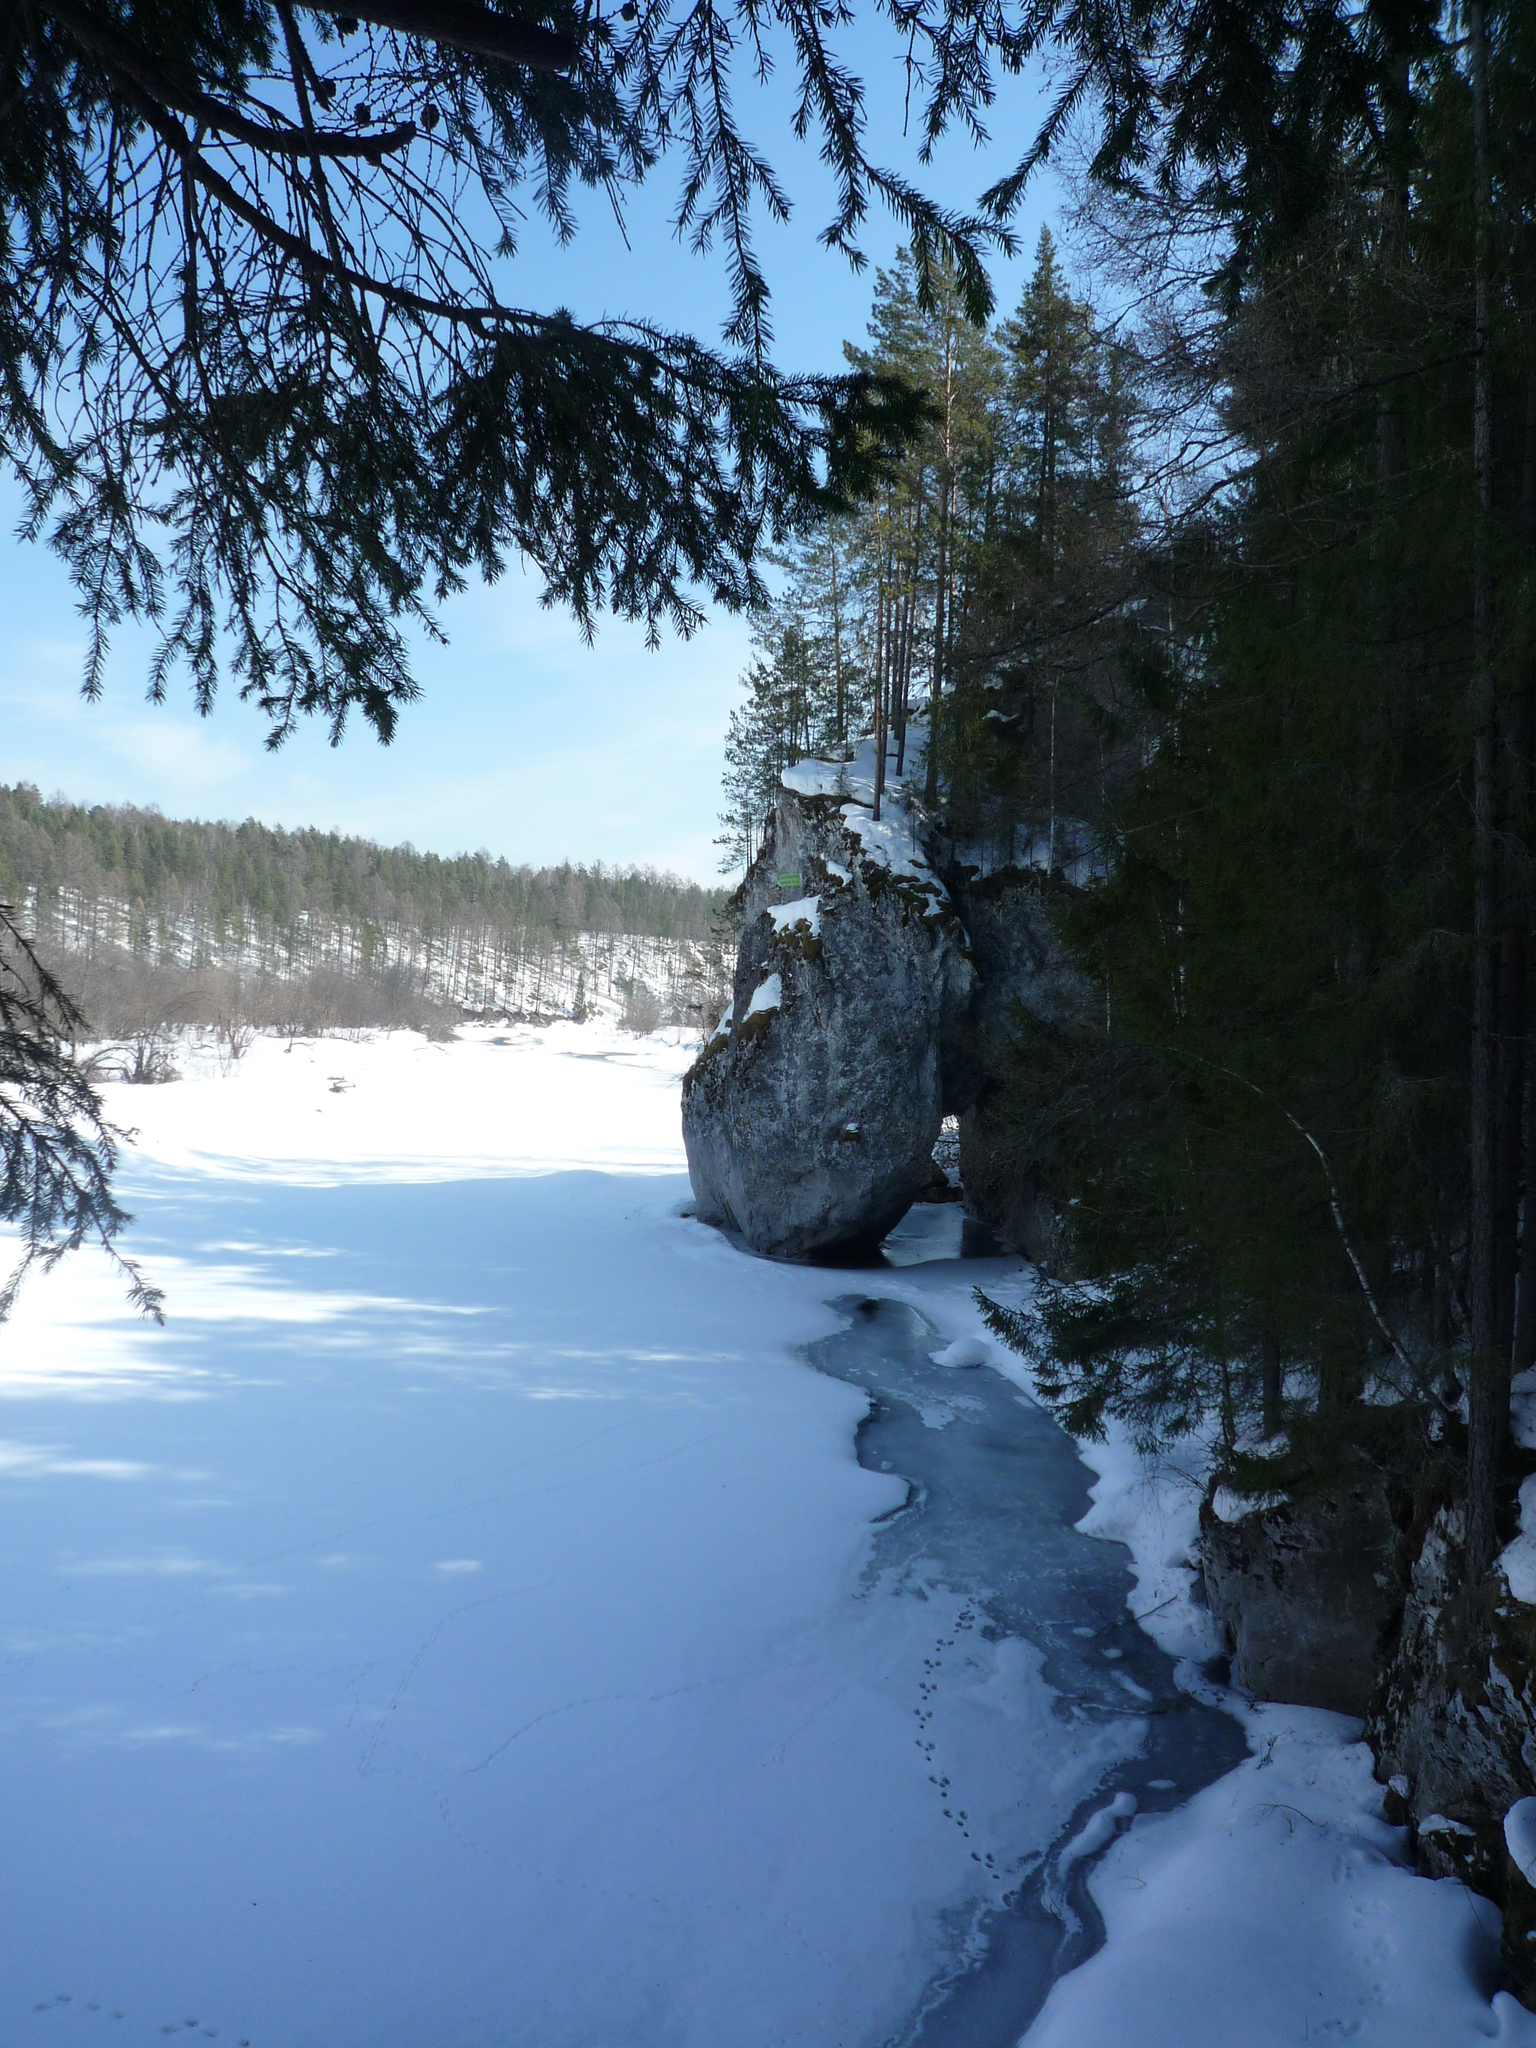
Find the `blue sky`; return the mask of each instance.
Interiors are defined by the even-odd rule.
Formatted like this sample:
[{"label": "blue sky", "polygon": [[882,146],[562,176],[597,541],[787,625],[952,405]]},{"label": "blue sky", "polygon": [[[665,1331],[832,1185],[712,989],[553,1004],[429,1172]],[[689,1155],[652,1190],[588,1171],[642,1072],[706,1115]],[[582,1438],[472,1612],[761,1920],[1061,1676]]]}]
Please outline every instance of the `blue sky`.
[{"label": "blue sky", "polygon": [[[416,669],[424,691],[387,750],[361,724],[333,751],[322,729],[305,729],[273,756],[264,750],[262,718],[230,693],[204,721],[179,680],[164,707],[144,703],[147,637],[123,632],[114,645],[103,701],[88,705],[77,694],[85,638],[69,579],[45,548],[14,539],[19,497],[9,479],[0,484],[0,781],[26,780],[79,801],[156,804],[168,815],[260,819],[289,826],[312,824],[447,853],[483,847],[514,861],[648,862],[704,881],[712,877],[724,729],[749,652],[749,622],[718,614],[686,645],[671,637],[649,653],[640,630],[606,619],[589,648],[567,619],[538,605],[538,578],[515,567],[497,585],[468,590],[442,611],[448,647],[422,647]],[[717,337],[727,304],[722,262],[683,249],[668,226],[676,179],[664,170],[631,206],[627,246],[608,212],[592,206],[574,245],[564,250],[533,220],[509,274],[506,295],[530,306],[566,305],[579,317],[632,314]],[[777,357],[786,368],[837,368],[845,338],[862,338],[872,284],[815,242],[830,207],[815,148],[790,136],[784,83],[740,94],[744,112],[796,202],[790,226],[759,232],[774,298]],[[985,153],[954,137],[925,172],[902,131],[900,71],[892,41],[866,32],[850,47],[869,80],[878,153],[954,204],[967,204],[1028,139],[1040,105],[1037,81],[1006,82]],[[1000,309],[1012,310],[1041,222],[1052,217],[1057,194],[1043,181],[1019,218],[1020,257],[993,265]],[[890,261],[900,236],[888,218],[873,217],[863,242],[872,264]]]}]

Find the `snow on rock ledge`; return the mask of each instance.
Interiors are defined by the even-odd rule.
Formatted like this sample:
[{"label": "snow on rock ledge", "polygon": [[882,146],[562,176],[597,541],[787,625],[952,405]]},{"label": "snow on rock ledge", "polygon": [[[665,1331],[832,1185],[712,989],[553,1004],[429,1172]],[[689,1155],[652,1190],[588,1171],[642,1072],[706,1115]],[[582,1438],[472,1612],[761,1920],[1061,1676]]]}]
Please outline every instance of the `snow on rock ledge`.
[{"label": "snow on rock ledge", "polygon": [[1521,1533],[1502,1550],[1497,1561],[1514,1598],[1523,1604],[1536,1606],[1536,1474],[1522,1481],[1519,1496]]},{"label": "snow on rock ledge", "polygon": [[1506,1843],[1511,1859],[1519,1873],[1529,1885],[1536,1887],[1536,1797],[1528,1796],[1516,1802],[1505,1815],[1503,1826]]},{"label": "snow on rock ledge", "polygon": [[[893,786],[881,821],[872,818],[872,761],[802,763],[787,773],[769,837],[737,896],[743,922],[732,1008],[683,1081],[683,1129],[699,1216],[738,1231],[753,1251],[802,1259],[879,1242],[933,1177],[932,1150],[954,1089],[974,981],[966,937]],[[921,731],[909,734],[909,766],[921,760]]]}]

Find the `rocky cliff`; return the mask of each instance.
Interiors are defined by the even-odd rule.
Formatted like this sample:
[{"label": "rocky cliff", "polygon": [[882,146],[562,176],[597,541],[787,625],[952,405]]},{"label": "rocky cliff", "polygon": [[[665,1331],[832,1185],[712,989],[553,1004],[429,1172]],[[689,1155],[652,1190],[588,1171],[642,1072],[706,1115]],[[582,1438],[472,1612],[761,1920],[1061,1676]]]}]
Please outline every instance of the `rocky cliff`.
[{"label": "rocky cliff", "polygon": [[1213,1490],[1201,1508],[1201,1552],[1207,1604],[1225,1630],[1233,1650],[1233,1675],[1255,1698],[1321,1707],[1363,1718],[1371,1705],[1402,1603],[1398,1490],[1391,1474],[1375,1462],[1358,1459],[1349,1477],[1309,1500],[1280,1500],[1245,1513],[1224,1488]]},{"label": "rocky cliff", "polygon": [[[1456,1443],[1427,1437],[1414,1410],[1374,1410],[1378,1444],[1304,1499],[1243,1507],[1215,1489],[1201,1512],[1201,1549],[1206,1596],[1232,1644],[1234,1677],[1258,1697],[1322,1706],[1360,1717],[1375,1757],[1387,1819],[1408,1829],[1418,1867],[1431,1877],[1456,1877],[1503,1906],[1506,1961],[1515,1989],[1536,2005],[1536,1854],[1516,1855],[1507,1825],[1517,1810],[1530,1816],[1536,1844],[1536,1631],[1536,1536],[1516,1536],[1512,1502],[1505,1533],[1514,1538],[1482,1585],[1468,1585],[1464,1561],[1462,1456]],[[1399,1443],[1383,1449],[1383,1427],[1396,1415],[1402,1424]],[[1517,1464],[1531,1456],[1516,1444]]]},{"label": "rocky cliff", "polygon": [[1052,920],[1050,896],[1062,883],[1039,870],[1008,868],[985,875],[953,852],[942,870],[970,938],[978,982],[965,1042],[966,1107],[960,1122],[960,1170],[968,1211],[1035,1262],[1056,1272],[1067,1254],[1056,1201],[1044,1183],[1031,1148],[1031,1134],[1002,1112],[997,1083],[1000,1065],[1024,1018],[1062,1026],[1091,999],[1085,980],[1069,962]]},{"label": "rocky cliff", "polygon": [[[735,899],[742,929],[732,1005],[684,1080],[684,1131],[698,1212],[766,1255],[807,1259],[875,1245],[934,1180],[933,1148],[944,1115],[961,1116],[960,1156],[967,1206],[1032,1258],[1057,1263],[1057,1208],[1025,1156],[1017,1121],[997,1115],[989,1089],[1022,1016],[1061,1025],[1090,998],[1054,936],[1048,894],[1060,882],[1025,870],[987,876],[936,840],[936,867],[898,783],[876,821],[868,749],[864,759],[840,766],[805,762],[786,776],[767,842]],[[1503,1903],[1511,1981],[1536,2005],[1536,1476],[1521,1491],[1530,1534],[1507,1502],[1509,1549],[1483,1588],[1464,1585],[1458,1448],[1425,1435],[1425,1416],[1407,1407],[1363,1409],[1360,1429],[1322,1475],[1311,1460],[1304,1489],[1253,1503],[1214,1487],[1200,1516],[1204,1591],[1232,1646],[1234,1678],[1258,1697],[1323,1707],[1361,1717],[1377,1757],[1388,1819],[1409,1827],[1421,1869],[1458,1877]],[[1536,1384],[1517,1397],[1517,1440],[1536,1446]],[[1515,1455],[1536,1467],[1536,1448]]]},{"label": "rocky cliff", "polygon": [[876,821],[868,775],[859,767],[804,762],[785,779],[768,839],[736,898],[741,927],[733,1002],[683,1083],[683,1128],[698,1215],[737,1232],[754,1251],[789,1258],[825,1256],[876,1244],[934,1179],[933,1148],[944,1116],[965,1105],[967,1029],[975,987],[968,936],[925,855],[898,786]]},{"label": "rocky cliff", "polygon": [[932,1151],[942,1116],[961,1116],[960,1165],[969,1209],[1031,1257],[1046,1258],[1054,1243],[1055,1211],[1002,1121],[989,1113],[989,1080],[1021,1012],[1058,1022],[1087,995],[1051,924],[1046,876],[1017,868],[987,876],[922,816],[910,793],[922,777],[924,727],[909,727],[905,778],[891,776],[879,820],[874,815],[872,742],[847,763],[801,762],[786,772],[767,841],[734,900],[741,931],[733,1003],[684,1082],[684,1131],[698,1214],[738,1232],[752,1249],[779,1256],[811,1258],[875,1244],[935,1179]]}]

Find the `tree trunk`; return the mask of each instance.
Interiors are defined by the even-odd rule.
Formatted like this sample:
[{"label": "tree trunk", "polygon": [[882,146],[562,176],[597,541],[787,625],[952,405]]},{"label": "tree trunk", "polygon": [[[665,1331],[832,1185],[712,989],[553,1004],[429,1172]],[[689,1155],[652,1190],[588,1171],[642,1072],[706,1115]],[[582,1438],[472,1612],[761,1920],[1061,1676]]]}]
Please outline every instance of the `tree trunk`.
[{"label": "tree trunk", "polygon": [[1472,715],[1474,868],[1472,1025],[1470,1067],[1470,1205],[1468,1294],[1470,1303],[1468,1524],[1467,1573],[1473,1585],[1488,1571],[1497,1547],[1496,1484],[1508,1413],[1508,1357],[1497,1350],[1496,1138],[1497,1086],[1495,1043],[1497,988],[1496,708],[1492,648],[1493,621],[1489,526],[1492,508],[1492,382],[1489,273],[1491,252],[1486,20],[1483,0],[1470,0],[1467,17],[1470,43],[1474,158],[1474,393],[1473,464],[1476,501],[1474,514]]},{"label": "tree trunk", "polygon": [[880,818],[884,786],[886,674],[889,663],[889,645],[893,628],[889,618],[890,604],[886,584],[883,554],[877,572],[877,626],[876,637],[874,730],[875,764],[872,815],[877,822]]},{"label": "tree trunk", "polygon": [[[1398,281],[1404,256],[1411,194],[1408,173],[1410,70],[1407,52],[1394,52],[1387,60],[1388,79],[1383,98],[1383,123],[1387,144],[1379,212],[1381,227],[1381,265],[1390,290]],[[1405,465],[1406,442],[1402,387],[1395,382],[1385,385],[1377,402],[1377,479],[1385,494],[1401,476]]]},{"label": "tree trunk", "polygon": [[1337,1414],[1351,1406],[1359,1399],[1364,1363],[1364,1353],[1359,1325],[1351,1315],[1336,1314],[1325,1321],[1321,1336],[1318,1370],[1318,1409],[1322,1414]]},{"label": "tree trunk", "polygon": [[1047,874],[1054,874],[1056,866],[1056,703],[1057,689],[1054,677],[1051,684],[1051,706],[1049,748],[1049,806]]},{"label": "tree trunk", "polygon": [[946,647],[945,621],[953,478],[954,344],[951,334],[946,339],[946,383],[943,431],[943,449],[938,478],[938,527],[936,557],[935,635],[930,692],[930,709],[925,776],[924,803],[931,813],[938,808],[938,752]]},{"label": "tree trunk", "polygon": [[916,617],[923,503],[921,497],[914,508],[913,517],[911,565],[904,599],[903,622],[897,678],[893,683],[893,711],[897,740],[897,777],[903,777],[905,770],[905,748],[911,677],[916,636]]},{"label": "tree trunk", "polygon": [[836,724],[838,747],[846,746],[847,734],[846,703],[841,644],[841,628],[838,581],[837,545],[835,522],[828,520],[828,539],[830,559]]},{"label": "tree trunk", "polygon": [[1499,828],[1500,882],[1498,912],[1502,926],[1498,973],[1495,1217],[1495,1342],[1502,1357],[1511,1359],[1516,1308],[1527,1034],[1527,902],[1521,845],[1527,812],[1526,767],[1530,749],[1530,706],[1523,673],[1510,694],[1505,725],[1507,743],[1502,764],[1503,813]]},{"label": "tree trunk", "polygon": [[948,565],[951,487],[947,462],[940,471],[936,547],[935,624],[930,697],[931,702],[927,784],[925,788],[925,799],[932,808],[937,805],[936,754],[935,740],[946,665],[947,570]]},{"label": "tree trunk", "polygon": [[1281,1432],[1283,1425],[1283,1372],[1280,1346],[1273,1332],[1265,1329],[1261,1341],[1262,1398],[1262,1430],[1265,1441],[1271,1440]]},{"label": "tree trunk", "polygon": [[[1536,1045],[1531,1030],[1533,1011],[1530,977],[1536,966],[1529,940],[1533,905],[1532,873],[1536,850],[1532,806],[1536,784],[1536,654],[1527,651],[1520,663],[1512,701],[1510,767],[1517,798],[1517,813],[1509,839],[1506,866],[1515,875],[1508,915],[1521,935],[1526,1001],[1522,1032],[1521,1173],[1523,1182],[1517,1298],[1511,1353],[1512,1372],[1519,1374],[1536,1362]],[[1521,524],[1524,553],[1522,601],[1527,649],[1536,644],[1531,637],[1536,605],[1536,367],[1527,368],[1521,498]]]}]

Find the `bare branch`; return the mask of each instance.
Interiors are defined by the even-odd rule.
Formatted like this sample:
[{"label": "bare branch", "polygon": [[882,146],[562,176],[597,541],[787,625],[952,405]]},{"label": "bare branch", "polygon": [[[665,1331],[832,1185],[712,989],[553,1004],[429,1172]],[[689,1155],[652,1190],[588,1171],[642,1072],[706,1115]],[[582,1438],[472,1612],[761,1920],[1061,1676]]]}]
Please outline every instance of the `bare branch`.
[{"label": "bare branch", "polygon": [[306,10],[334,18],[355,19],[529,69],[565,71],[577,64],[580,49],[575,39],[542,27],[533,26],[470,4],[470,0],[360,0],[301,0]]},{"label": "bare branch", "polygon": [[157,102],[271,155],[301,155],[319,153],[334,158],[361,157],[374,162],[412,142],[418,132],[414,123],[406,123],[377,135],[328,134],[311,137],[303,128],[251,120],[235,108],[207,94],[181,88],[162,71],[146,53],[111,24],[73,0],[38,0],[83,46],[92,51],[107,68]]}]

